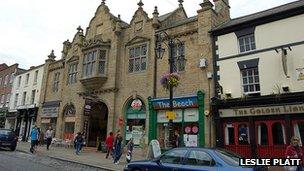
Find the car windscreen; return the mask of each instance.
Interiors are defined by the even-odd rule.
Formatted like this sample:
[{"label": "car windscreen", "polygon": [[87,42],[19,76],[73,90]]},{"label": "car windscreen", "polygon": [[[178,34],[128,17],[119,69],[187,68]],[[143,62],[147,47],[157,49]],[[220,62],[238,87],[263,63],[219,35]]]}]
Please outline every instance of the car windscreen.
[{"label": "car windscreen", "polygon": [[0,130],[0,135],[11,135],[12,133],[12,131],[8,130]]},{"label": "car windscreen", "polygon": [[215,150],[216,154],[223,160],[230,165],[237,166],[239,166],[239,159],[242,158],[242,157],[236,154],[223,150]]}]

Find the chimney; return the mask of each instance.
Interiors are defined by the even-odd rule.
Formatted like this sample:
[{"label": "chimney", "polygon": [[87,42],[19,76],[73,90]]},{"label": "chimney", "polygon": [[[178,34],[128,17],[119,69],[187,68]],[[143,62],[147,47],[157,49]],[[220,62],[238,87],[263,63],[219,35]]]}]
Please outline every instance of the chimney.
[{"label": "chimney", "polygon": [[215,8],[215,12],[218,13],[221,17],[222,22],[225,22],[229,20],[230,18],[230,11],[229,0],[214,0]]}]

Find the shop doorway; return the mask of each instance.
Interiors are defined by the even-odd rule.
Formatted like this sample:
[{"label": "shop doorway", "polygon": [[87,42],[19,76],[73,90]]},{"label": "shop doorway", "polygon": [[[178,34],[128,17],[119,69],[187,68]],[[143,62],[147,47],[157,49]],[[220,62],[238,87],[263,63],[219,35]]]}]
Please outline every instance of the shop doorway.
[{"label": "shop doorway", "polygon": [[105,140],[107,133],[108,113],[108,109],[106,105],[102,102],[97,102],[92,104],[91,109],[89,123],[88,140],[87,142],[89,147],[96,147],[98,142],[96,141],[105,141]]}]

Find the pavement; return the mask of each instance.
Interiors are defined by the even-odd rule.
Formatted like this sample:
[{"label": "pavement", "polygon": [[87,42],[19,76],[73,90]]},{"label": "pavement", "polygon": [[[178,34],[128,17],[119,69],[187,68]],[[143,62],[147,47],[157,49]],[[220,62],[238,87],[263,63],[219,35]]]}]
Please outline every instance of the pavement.
[{"label": "pavement", "polygon": [[[80,155],[76,155],[75,152],[74,148],[60,147],[56,147],[52,146],[51,145],[49,150],[46,150],[46,145],[41,145],[43,146],[38,146],[37,151],[34,155],[40,155],[49,157],[55,159],[73,163],[84,165],[95,168],[104,170],[115,171],[122,171],[126,164],[125,151],[127,150],[122,150],[124,151],[121,158],[120,159],[120,163],[117,165],[113,163],[113,159],[110,157],[107,159],[105,158],[106,154],[95,150],[97,149],[95,148],[87,147],[83,148],[82,153],[81,151]],[[141,160],[145,158],[144,151],[140,148],[134,148],[133,155],[133,161],[136,160]],[[30,147],[30,143],[26,142],[18,142],[17,149],[15,150],[26,153],[30,153],[29,149]]]}]

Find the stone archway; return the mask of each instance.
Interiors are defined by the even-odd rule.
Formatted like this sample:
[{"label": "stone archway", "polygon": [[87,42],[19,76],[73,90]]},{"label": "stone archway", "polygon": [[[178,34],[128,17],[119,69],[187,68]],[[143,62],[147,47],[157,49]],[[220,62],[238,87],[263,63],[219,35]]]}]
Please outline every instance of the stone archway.
[{"label": "stone archway", "polygon": [[91,106],[91,110],[89,118],[88,138],[87,142],[88,144],[88,146],[95,147],[96,147],[97,143],[97,139],[99,139],[99,141],[105,141],[106,136],[107,134],[108,114],[108,108],[105,103],[101,102],[94,102]]},{"label": "stone archway", "polygon": [[75,121],[75,117],[76,111],[75,107],[71,102],[64,107],[63,118],[63,139],[67,140],[72,140],[74,139]]},{"label": "stone archway", "polygon": [[145,135],[146,119],[146,106],[143,100],[142,100],[138,98],[134,99],[129,99],[127,102],[125,113],[126,119],[126,125],[125,129],[126,137],[126,143],[128,142],[130,138],[134,138],[133,139],[135,145],[139,145],[141,144],[143,140],[143,136]]}]

